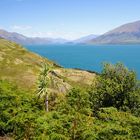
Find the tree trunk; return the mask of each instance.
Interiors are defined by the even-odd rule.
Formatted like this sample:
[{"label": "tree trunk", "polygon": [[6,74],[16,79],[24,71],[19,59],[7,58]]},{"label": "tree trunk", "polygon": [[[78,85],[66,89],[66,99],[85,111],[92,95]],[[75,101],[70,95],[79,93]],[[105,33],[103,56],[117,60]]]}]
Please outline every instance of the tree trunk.
[{"label": "tree trunk", "polygon": [[45,99],[46,108],[46,112],[50,111],[49,110],[48,105],[48,95],[46,95],[46,101]]},{"label": "tree trunk", "polygon": [[76,119],[74,119],[73,124],[73,140],[77,139],[76,138],[76,131],[75,133],[77,125]]}]

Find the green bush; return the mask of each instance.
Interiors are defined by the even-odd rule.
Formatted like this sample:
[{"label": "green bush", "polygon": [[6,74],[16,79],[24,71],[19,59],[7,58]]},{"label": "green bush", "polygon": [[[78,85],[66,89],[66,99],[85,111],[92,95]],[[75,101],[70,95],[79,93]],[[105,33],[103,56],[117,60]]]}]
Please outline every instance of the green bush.
[{"label": "green bush", "polygon": [[35,94],[29,93],[6,81],[0,81],[0,136],[7,136],[12,139],[19,140],[61,140],[140,140],[140,116],[139,118],[140,110],[140,90],[139,83],[134,72],[127,69],[122,64],[118,64],[114,65],[106,64],[102,72],[92,86],[89,91],[83,91],[83,90],[74,88],[65,95],[57,95],[53,100],[52,104],[50,100],[50,109],[47,113],[44,108],[44,98],[38,98]]},{"label": "green bush", "polygon": [[95,82],[94,87],[91,88],[90,92],[90,96],[92,104],[92,106],[94,109],[95,110],[100,108],[101,107],[111,107],[111,106],[115,107],[124,111],[130,111],[136,114],[139,114],[140,104],[140,85],[136,77],[136,76],[135,72],[132,71],[127,69],[126,67],[119,63],[115,65],[109,64],[105,64],[102,72],[100,76],[98,76],[96,83]]}]

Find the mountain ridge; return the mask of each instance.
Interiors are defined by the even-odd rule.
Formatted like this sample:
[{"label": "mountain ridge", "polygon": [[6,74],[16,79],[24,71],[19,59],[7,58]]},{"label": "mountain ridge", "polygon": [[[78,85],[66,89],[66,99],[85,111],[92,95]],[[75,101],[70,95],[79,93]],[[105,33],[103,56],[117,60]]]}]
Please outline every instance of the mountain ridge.
[{"label": "mountain ridge", "polygon": [[58,38],[54,39],[52,38],[42,37],[44,38],[38,37],[28,37],[18,33],[14,32],[9,32],[5,30],[1,29],[0,30],[0,37],[11,41],[16,42],[23,45],[42,45],[59,43],[62,44],[68,42],[66,39]]},{"label": "mountain ridge", "polygon": [[134,22],[128,23],[118,27],[105,33],[102,35],[94,39],[92,39],[86,43],[93,44],[127,44],[140,43],[140,21],[136,21]]},{"label": "mountain ridge", "polygon": [[28,37],[19,33],[13,32],[9,32],[5,30],[1,29],[0,30],[0,37],[5,39],[8,40],[19,43],[19,44],[26,45],[41,45],[56,44],[82,44],[90,40],[90,39],[98,37],[98,35],[92,34],[85,36],[82,37],[75,40],[69,40],[61,38],[57,38],[43,37]]},{"label": "mountain ridge", "polygon": [[107,32],[99,36],[94,34],[93,34],[79,38],[80,39],[72,40],[72,41],[61,38],[56,38],[56,39],[44,37],[45,38],[37,37],[27,37],[21,34],[14,32],[9,32],[5,30],[0,29],[0,37],[8,40],[16,42],[23,45],[39,45],[56,44],[77,44],[135,44],[140,43],[140,20],[137,21],[124,24]]},{"label": "mountain ridge", "polygon": [[91,34],[90,35],[84,36],[73,41],[73,43],[79,43],[77,44],[81,43],[84,43],[94,38],[96,38],[100,35]]}]

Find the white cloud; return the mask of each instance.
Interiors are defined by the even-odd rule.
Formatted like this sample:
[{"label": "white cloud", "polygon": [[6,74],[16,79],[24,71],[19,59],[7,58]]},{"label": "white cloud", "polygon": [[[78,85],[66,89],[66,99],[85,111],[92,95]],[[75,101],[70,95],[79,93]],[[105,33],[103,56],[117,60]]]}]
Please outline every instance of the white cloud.
[{"label": "white cloud", "polygon": [[28,30],[32,28],[31,26],[27,25],[16,25],[9,27],[13,30]]}]

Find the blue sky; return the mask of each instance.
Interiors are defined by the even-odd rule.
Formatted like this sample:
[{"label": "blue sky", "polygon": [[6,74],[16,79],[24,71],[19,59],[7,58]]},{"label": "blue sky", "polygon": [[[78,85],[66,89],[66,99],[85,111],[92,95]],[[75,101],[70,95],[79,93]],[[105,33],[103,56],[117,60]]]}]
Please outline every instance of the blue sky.
[{"label": "blue sky", "polygon": [[140,0],[0,0],[0,28],[5,29],[9,31],[21,33],[28,36],[51,37],[56,38],[60,37],[68,39],[73,39],[90,34],[101,34],[122,24],[135,21],[140,20]]}]

